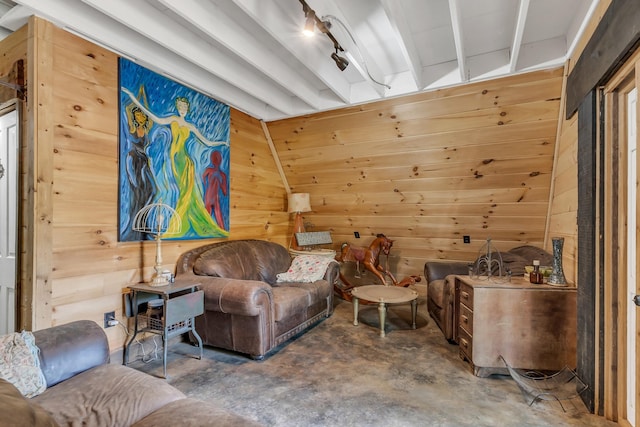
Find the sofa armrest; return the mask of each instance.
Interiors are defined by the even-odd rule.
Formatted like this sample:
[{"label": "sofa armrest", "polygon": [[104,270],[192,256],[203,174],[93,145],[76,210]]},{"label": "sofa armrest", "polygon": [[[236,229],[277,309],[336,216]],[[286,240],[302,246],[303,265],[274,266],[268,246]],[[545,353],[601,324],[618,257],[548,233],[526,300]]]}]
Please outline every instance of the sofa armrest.
[{"label": "sofa armrest", "polygon": [[426,261],[424,268],[424,276],[428,283],[436,280],[443,279],[447,276],[452,274],[463,275],[468,274],[468,264],[463,262],[454,262],[432,261]]},{"label": "sofa armrest", "polygon": [[40,362],[48,387],[52,386],[89,369],[109,362],[109,346],[105,332],[96,322],[88,320],[81,320],[33,332],[36,344],[40,350],[39,355]]},{"label": "sofa armrest", "polygon": [[326,280],[329,284],[333,286],[335,284],[336,284],[339,277],[340,271],[340,265],[337,261],[335,262],[331,262],[327,267],[326,272],[325,270],[324,280]]},{"label": "sofa armrest", "polygon": [[258,316],[265,308],[271,310],[271,307],[265,307],[265,299],[271,303],[273,299],[272,289],[270,285],[261,281],[235,279],[215,277],[193,275],[194,280],[197,280],[200,284],[199,288],[204,291],[205,307],[205,311],[215,311],[229,314],[247,316]]}]

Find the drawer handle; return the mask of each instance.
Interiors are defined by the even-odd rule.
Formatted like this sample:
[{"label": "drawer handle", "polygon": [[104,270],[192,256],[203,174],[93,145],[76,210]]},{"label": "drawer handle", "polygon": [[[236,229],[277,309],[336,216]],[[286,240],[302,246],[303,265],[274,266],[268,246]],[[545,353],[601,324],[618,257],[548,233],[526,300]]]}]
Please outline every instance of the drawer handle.
[{"label": "drawer handle", "polygon": [[469,322],[469,320],[467,316],[463,315],[461,315],[462,321],[463,323],[468,324]]},{"label": "drawer handle", "polygon": [[465,339],[461,339],[461,344],[464,348],[468,348],[468,343]]},{"label": "drawer handle", "polygon": [[461,297],[466,300],[470,299],[469,298],[469,293],[464,291],[461,292]]}]

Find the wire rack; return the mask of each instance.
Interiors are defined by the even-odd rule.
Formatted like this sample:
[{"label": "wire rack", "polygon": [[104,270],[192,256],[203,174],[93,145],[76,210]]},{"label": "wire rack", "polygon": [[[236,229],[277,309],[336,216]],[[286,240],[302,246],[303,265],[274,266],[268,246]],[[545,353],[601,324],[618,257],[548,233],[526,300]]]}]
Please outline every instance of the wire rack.
[{"label": "wire rack", "polygon": [[578,376],[576,372],[571,369],[566,367],[561,370],[551,374],[546,374],[536,371],[516,369],[510,366],[502,356],[500,356],[507,368],[511,377],[515,380],[525,398],[530,406],[538,400],[557,401],[565,413],[566,411],[561,401],[571,399],[577,397],[589,387]]},{"label": "wire rack", "polygon": [[[145,329],[153,331],[162,332],[164,331],[164,319],[150,316],[146,314],[138,314],[138,328],[141,330]],[[192,322],[191,318],[186,320],[182,321],[167,326],[167,332],[170,333],[185,329],[192,328]]]}]

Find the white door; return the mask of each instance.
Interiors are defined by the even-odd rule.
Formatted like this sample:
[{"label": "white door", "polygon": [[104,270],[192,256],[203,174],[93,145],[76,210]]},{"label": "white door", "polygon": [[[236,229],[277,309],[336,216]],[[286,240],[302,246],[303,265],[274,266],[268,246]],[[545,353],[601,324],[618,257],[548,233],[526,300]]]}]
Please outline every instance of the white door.
[{"label": "white door", "polygon": [[637,185],[636,140],[637,131],[636,126],[636,113],[637,87],[629,93],[627,100],[627,114],[628,132],[627,136],[628,150],[628,185],[627,216],[628,220],[627,235],[627,341],[627,388],[626,393],[627,419],[631,425],[635,427],[636,401],[636,316],[638,308],[632,301],[636,294],[636,228],[637,224],[636,217]]},{"label": "white door", "polygon": [[0,335],[15,331],[15,311],[16,303],[15,292],[16,288],[17,238],[17,212],[18,190],[18,140],[17,113],[15,110],[0,117],[0,163],[2,172],[0,179]]}]

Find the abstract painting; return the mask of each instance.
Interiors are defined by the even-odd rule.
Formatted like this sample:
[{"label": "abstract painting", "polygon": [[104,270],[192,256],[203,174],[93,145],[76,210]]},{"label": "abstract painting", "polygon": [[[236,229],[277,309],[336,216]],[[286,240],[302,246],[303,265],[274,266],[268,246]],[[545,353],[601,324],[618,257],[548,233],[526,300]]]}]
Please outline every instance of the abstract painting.
[{"label": "abstract painting", "polygon": [[132,230],[133,220],[139,210],[151,203],[163,203],[172,207],[180,218],[179,227],[171,226],[172,233],[162,239],[194,239],[227,237],[229,232],[229,163],[230,109],[227,105],[123,58],[119,58],[119,241],[137,241],[153,238]]}]

